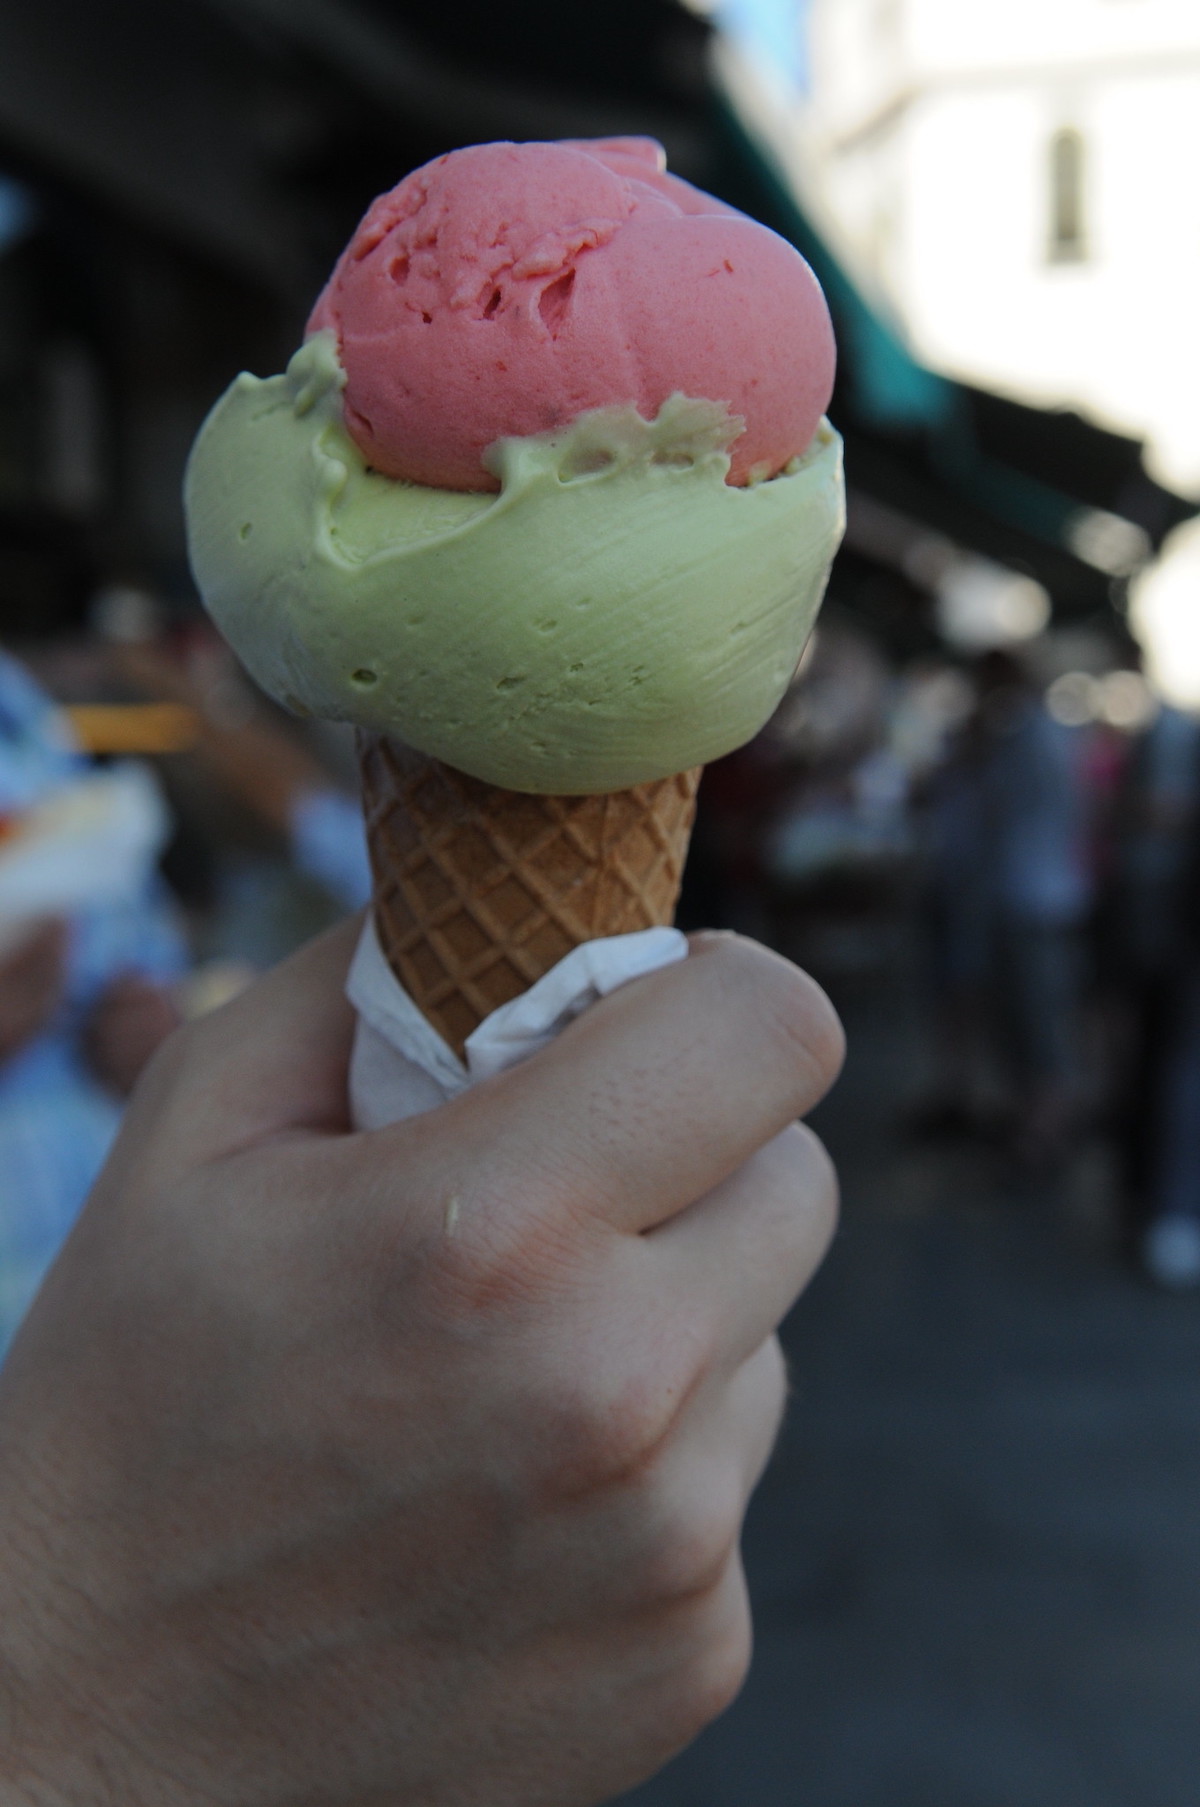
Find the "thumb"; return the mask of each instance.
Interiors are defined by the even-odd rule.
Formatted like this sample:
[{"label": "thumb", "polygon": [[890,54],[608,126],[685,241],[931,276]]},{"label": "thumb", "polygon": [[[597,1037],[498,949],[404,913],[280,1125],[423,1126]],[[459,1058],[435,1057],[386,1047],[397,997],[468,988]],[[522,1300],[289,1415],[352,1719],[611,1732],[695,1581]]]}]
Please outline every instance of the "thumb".
[{"label": "thumb", "polygon": [[694,942],[688,959],[633,981],[592,1006],[546,1050],[426,1115],[372,1133],[371,1154],[382,1172],[428,1160],[463,1211],[580,1215],[623,1233],[640,1233],[667,1221],[730,1175],[824,1094],[837,1074],[843,1046],[840,1026],[828,1000],[813,981],[785,960],[748,941],[723,936]]},{"label": "thumb", "polygon": [[125,1120],[132,1134],[141,1124],[169,1134],[180,1161],[207,1161],[294,1131],[336,1132],[348,1130],[347,1074],[355,1017],[343,989],[361,926],[361,916],[354,916],[305,946],[225,1005],[173,1034],[155,1057],[136,1090]]}]

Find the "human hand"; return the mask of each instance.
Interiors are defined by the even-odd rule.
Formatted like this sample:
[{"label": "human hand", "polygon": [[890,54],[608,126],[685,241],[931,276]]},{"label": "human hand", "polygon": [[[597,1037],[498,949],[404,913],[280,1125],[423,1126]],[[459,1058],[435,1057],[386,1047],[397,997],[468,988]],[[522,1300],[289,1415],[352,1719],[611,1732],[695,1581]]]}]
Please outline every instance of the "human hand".
[{"label": "human hand", "polygon": [[62,998],[65,980],[67,927],[57,919],[38,922],[19,942],[0,955],[0,1064],[15,1055],[46,1028]]},{"label": "human hand", "polygon": [[736,938],[701,938],[687,961],[626,986],[582,1016],[551,1049],[431,1113],[370,1134],[348,1132],[344,1082],[353,1021],[341,993],[355,925],[328,936],[165,1045],[137,1088],[111,1161],[0,1375],[0,1800],[27,1807],[289,1807],[302,1799],[330,1807],[587,1807],[652,1772],[731,1699],[744,1674],[751,1634],[737,1547],[743,1510],[775,1437],[785,1386],[774,1328],[820,1260],[832,1230],[835,1186],[825,1154],[795,1119],[830,1085],[841,1055],[837,1022],[819,990],[782,960]]},{"label": "human hand", "polygon": [[181,1013],[168,988],[154,983],[136,973],[127,972],[114,979],[98,997],[83,1027],[83,1046],[90,1068],[103,1085],[120,1097],[128,1096],[142,1071],[159,1046],[181,1021]]},{"label": "human hand", "polygon": [[295,808],[302,798],[328,790],[332,780],[320,762],[251,686],[224,643],[217,638],[193,646],[185,659],[160,648],[143,644],[119,648],[119,670],[124,679],[146,695],[187,705],[196,711],[198,734],[196,749],[212,777],[273,830],[287,838],[291,834]]}]

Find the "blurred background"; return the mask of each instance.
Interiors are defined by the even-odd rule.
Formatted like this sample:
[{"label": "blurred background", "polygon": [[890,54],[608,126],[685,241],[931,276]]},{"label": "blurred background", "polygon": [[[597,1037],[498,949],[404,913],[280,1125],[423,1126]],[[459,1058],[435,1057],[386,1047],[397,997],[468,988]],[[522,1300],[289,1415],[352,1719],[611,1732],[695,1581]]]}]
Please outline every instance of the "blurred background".
[{"label": "blurred background", "polygon": [[1195,1807],[1200,1687],[1200,534],[1200,14],[1191,0],[691,0],[424,7],[392,0],[45,0],[0,9],[0,1335],[8,1337],[89,1186],[138,1069],[175,1021],[210,1007],[367,892],[352,746],[339,730],[286,719],[242,678],[204,623],[187,571],[179,495],[186,450],[208,406],[239,369],[281,370],[333,258],[370,199],[417,163],[462,142],[638,133],[659,137],[675,171],[762,219],[802,249],[826,287],[841,349],[832,417],[846,439],[849,529],[799,681],[761,737],[705,775],[682,920],[748,931],[811,968],[843,1011],[851,1043],[845,1076],[814,1118],[843,1171],[845,1224],[826,1268],[786,1328],[796,1394],[783,1445],[750,1517],[746,1554],[759,1625],[756,1669],[733,1712],[631,1803],[674,1807]]}]

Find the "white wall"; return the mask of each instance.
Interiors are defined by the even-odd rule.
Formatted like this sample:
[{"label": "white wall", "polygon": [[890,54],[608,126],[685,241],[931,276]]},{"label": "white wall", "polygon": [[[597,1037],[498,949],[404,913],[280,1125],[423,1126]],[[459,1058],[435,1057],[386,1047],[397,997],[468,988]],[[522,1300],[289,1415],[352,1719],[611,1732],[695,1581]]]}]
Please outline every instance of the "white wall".
[{"label": "white wall", "polygon": [[[1155,473],[1179,489],[1200,492],[1200,0],[1006,0],[1002,8],[969,0],[815,0],[813,22],[812,176],[852,264],[893,303],[919,355],[950,374],[1042,404],[1075,406],[1104,424],[1148,438]],[[1050,141],[1064,126],[1079,130],[1084,144],[1086,257],[1057,262],[1050,256]]]}]

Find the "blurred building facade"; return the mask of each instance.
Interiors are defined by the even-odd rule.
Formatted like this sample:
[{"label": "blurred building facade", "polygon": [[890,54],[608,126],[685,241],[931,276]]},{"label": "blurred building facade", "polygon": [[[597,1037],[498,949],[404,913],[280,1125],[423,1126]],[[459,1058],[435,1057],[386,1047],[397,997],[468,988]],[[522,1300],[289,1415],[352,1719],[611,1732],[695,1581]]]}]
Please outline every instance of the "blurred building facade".
[{"label": "blurred building facade", "polygon": [[1146,440],[1147,465],[1159,480],[1184,494],[1200,495],[1200,367],[1194,355],[1196,300],[1200,290],[1200,43],[1200,11],[1192,0],[1011,0],[1003,7],[964,6],[957,0],[810,0],[805,159],[820,220],[859,281],[897,313],[918,356],[958,379],[1042,407],[1072,407],[1103,426]]}]

